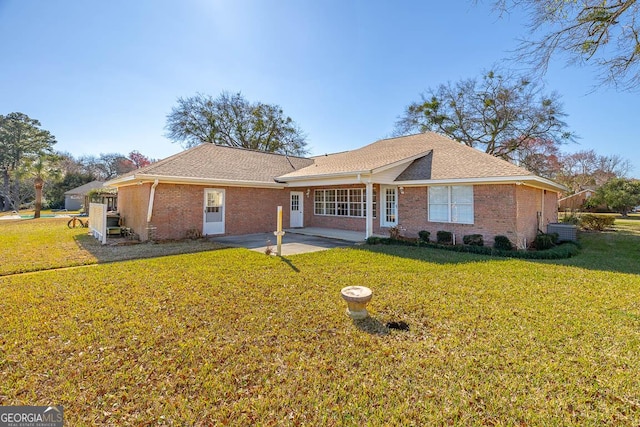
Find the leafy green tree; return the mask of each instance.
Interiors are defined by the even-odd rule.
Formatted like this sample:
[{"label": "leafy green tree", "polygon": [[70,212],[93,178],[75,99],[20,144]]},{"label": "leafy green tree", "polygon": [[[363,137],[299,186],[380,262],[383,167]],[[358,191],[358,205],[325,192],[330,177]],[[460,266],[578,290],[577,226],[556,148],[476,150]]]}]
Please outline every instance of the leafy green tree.
[{"label": "leafy green tree", "polygon": [[495,5],[501,12],[508,12],[516,8],[525,10],[529,15],[529,35],[520,45],[518,60],[527,60],[538,70],[545,71],[552,57],[556,54],[563,54],[571,64],[594,64],[599,71],[599,78],[602,83],[608,83],[627,90],[640,87],[640,3],[636,0],[496,0]]},{"label": "leafy green tree", "polygon": [[15,112],[4,116],[0,114],[0,174],[2,178],[2,186],[0,190],[0,210],[19,209],[20,181],[16,175],[20,170],[24,170],[25,162],[31,162],[37,157],[52,154],[52,148],[56,141],[54,136],[48,131],[40,128],[40,122],[22,113]]},{"label": "leafy green tree", "polygon": [[420,101],[410,104],[396,124],[395,135],[404,135],[417,132],[433,131],[445,134],[453,139],[496,156],[516,163],[525,154],[530,156],[536,147],[531,141],[546,141],[536,146],[541,150],[547,150],[548,144],[557,145],[574,139],[574,135],[567,130],[567,125],[562,119],[566,116],[559,101],[559,95],[555,93],[547,95],[542,94],[538,85],[518,76],[500,74],[494,71],[489,71],[479,80],[474,78],[460,81],[454,84],[443,84],[422,94]]},{"label": "leafy green tree", "polygon": [[49,202],[50,207],[60,208],[64,208],[65,198],[64,193],[67,191],[75,188],[95,180],[95,176],[88,173],[78,172],[66,172],[60,180],[54,180],[50,186],[49,185],[45,192],[46,198]]},{"label": "leafy green tree", "polygon": [[635,181],[627,179],[615,178],[609,181],[599,188],[596,193],[592,198],[590,202],[596,205],[603,204],[614,211],[619,213],[625,218],[634,207],[640,206],[640,181]]},{"label": "leafy green tree", "polygon": [[166,136],[174,142],[180,142],[186,149],[204,143],[209,143],[293,155],[303,155],[307,152],[305,135],[293,120],[284,114],[282,109],[276,105],[265,104],[260,102],[252,103],[246,100],[240,93],[234,94],[224,92],[216,98],[207,95],[199,94],[192,97],[178,99],[178,103],[167,117]]}]

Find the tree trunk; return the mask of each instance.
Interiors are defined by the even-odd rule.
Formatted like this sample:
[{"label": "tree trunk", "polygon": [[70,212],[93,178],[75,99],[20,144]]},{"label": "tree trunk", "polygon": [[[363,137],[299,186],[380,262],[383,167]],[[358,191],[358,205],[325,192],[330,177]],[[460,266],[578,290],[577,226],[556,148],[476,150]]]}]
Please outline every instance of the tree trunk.
[{"label": "tree trunk", "polygon": [[44,183],[43,179],[39,176],[34,179],[35,193],[35,205],[34,218],[40,218],[40,214],[42,201],[42,190]]},{"label": "tree trunk", "polygon": [[0,204],[1,211],[6,211],[10,210],[11,205],[10,194],[11,189],[10,184],[10,179],[9,175],[8,170],[4,169],[2,170],[3,180],[3,184],[2,201]]}]

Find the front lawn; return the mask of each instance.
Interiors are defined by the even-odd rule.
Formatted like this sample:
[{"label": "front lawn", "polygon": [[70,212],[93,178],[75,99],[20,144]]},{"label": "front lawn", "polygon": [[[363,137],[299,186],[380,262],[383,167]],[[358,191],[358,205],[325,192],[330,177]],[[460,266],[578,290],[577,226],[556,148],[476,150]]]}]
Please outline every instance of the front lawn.
[{"label": "front lawn", "polygon": [[[637,425],[640,420],[640,276],[613,269],[600,269],[488,257],[419,248],[366,246],[298,255],[283,259],[241,249],[229,249],[0,277],[0,405],[63,405],[67,425]],[[346,315],[339,289],[351,285],[367,285],[374,290],[369,321],[353,322]],[[410,331],[387,330],[388,321],[407,321]],[[614,248],[601,258],[616,256]]]}]

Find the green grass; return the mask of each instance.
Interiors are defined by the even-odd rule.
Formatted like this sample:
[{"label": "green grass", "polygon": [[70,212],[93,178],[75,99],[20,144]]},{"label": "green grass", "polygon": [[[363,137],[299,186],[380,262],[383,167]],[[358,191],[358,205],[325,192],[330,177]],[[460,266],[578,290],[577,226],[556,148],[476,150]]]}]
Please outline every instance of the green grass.
[{"label": "green grass", "polygon": [[[599,258],[599,265],[579,266],[581,258],[595,259],[588,240],[579,256],[565,261],[576,265],[494,258],[421,248],[381,246],[342,249],[299,255],[283,259],[241,249],[229,249],[104,264],[88,267],[0,277],[0,405],[64,405],[67,425],[639,425],[640,413],[640,276],[623,271],[627,263],[606,267],[606,261],[619,255],[615,244]],[[353,322],[346,315],[339,289],[351,285],[368,285],[374,291],[369,320]],[[407,321],[409,332],[385,329],[386,321]],[[617,231],[611,238],[628,237]],[[592,243],[603,244],[594,233]],[[630,223],[631,235],[639,228]]]},{"label": "green grass", "polygon": [[80,228],[70,229],[66,226],[69,218],[41,218],[43,219],[19,220],[0,220],[0,240],[2,247],[0,254],[0,275],[22,272],[96,263],[98,259],[78,245],[77,238],[87,234],[87,229]]},{"label": "green grass", "polygon": [[616,214],[615,229],[602,232],[579,232],[579,239],[582,247],[581,256],[566,260],[551,261],[556,264],[572,265],[588,269],[613,271],[640,274],[640,215],[634,213],[624,220]]},{"label": "green grass", "polygon": [[[70,218],[47,218],[24,220],[0,220],[0,239],[2,250],[0,254],[0,276],[51,269],[135,259],[219,249],[221,245],[204,240],[120,246],[102,245],[94,238],[88,234],[88,228],[69,229],[66,225]],[[112,242],[131,243],[122,239],[112,239]]]}]

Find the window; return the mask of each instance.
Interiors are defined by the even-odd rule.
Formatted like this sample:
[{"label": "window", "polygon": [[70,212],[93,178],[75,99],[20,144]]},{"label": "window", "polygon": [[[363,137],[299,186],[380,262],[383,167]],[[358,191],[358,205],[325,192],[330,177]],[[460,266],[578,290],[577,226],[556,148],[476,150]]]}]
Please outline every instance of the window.
[{"label": "window", "polygon": [[[314,214],[319,215],[357,217],[366,217],[366,189],[352,189],[336,189],[314,190]],[[373,217],[376,218],[376,194],[374,189],[372,202],[373,208]]]},{"label": "window", "polygon": [[474,219],[473,196],[473,186],[431,186],[429,189],[429,222],[447,222],[456,223],[473,224]]}]

